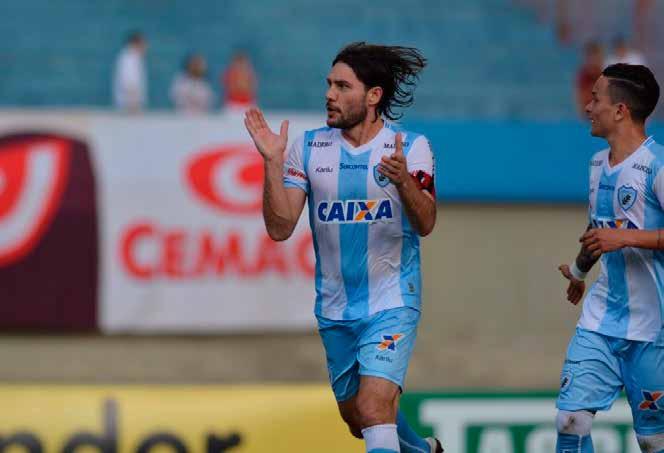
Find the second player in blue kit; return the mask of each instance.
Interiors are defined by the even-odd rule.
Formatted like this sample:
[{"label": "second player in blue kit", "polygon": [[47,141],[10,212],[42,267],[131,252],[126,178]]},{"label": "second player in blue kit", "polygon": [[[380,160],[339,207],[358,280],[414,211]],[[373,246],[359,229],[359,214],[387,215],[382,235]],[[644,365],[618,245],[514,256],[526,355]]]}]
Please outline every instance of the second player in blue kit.
[{"label": "second player in blue kit", "polygon": [[607,67],[594,86],[591,101],[586,108],[591,124],[591,135],[606,139],[610,147],[594,155],[590,162],[589,220],[587,230],[581,239],[581,251],[571,265],[560,266],[560,270],[569,281],[567,295],[570,302],[578,305],[585,291],[584,278],[596,261],[601,260],[600,274],[583,301],[583,309],[576,332],[569,345],[561,376],[561,387],[557,404],[558,452],[593,452],[591,428],[595,412],[609,409],[624,387],[632,411],[636,435],[642,451],[648,453],[664,453],[664,149],[645,133],[645,123],[659,100],[659,87],[651,71],[644,66],[617,64]]}]

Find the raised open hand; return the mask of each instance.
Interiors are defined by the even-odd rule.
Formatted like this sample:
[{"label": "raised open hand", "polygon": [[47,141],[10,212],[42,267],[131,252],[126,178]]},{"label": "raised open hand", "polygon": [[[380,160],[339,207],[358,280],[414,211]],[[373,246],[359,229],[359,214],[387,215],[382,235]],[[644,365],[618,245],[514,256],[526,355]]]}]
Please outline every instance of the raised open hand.
[{"label": "raised open hand", "polygon": [[282,159],[287,145],[288,137],[288,127],[289,123],[287,120],[282,121],[279,134],[274,133],[266,122],[262,113],[258,108],[251,108],[245,114],[244,124],[256,147],[265,160]]}]

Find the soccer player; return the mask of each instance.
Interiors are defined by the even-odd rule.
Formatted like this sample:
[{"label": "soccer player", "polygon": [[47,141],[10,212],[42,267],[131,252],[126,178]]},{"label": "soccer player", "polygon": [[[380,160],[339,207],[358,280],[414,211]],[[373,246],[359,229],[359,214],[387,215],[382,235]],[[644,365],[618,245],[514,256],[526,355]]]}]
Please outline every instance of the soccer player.
[{"label": "soccer player", "polygon": [[643,453],[664,453],[664,211],[664,148],[645,135],[645,122],[656,106],[659,96],[659,87],[651,71],[642,65],[615,64],[606,68],[595,84],[586,111],[591,122],[591,135],[607,139],[610,148],[594,155],[590,162],[589,225],[581,240],[581,251],[571,265],[560,265],[561,274],[568,280],[567,299],[576,306],[585,292],[584,278],[595,262],[601,259],[601,274],[584,299],[582,315],[569,345],[561,376],[560,392],[557,402],[557,452],[592,452],[591,425],[596,411],[609,409],[624,386],[631,407],[636,435]]},{"label": "soccer player", "polygon": [[327,127],[309,131],[295,140],[284,161],[289,122],[282,122],[279,135],[272,132],[258,109],[250,109],[245,115],[245,125],[263,158],[265,171],[263,213],[268,234],[275,240],[285,240],[292,234],[306,201],[314,240],[316,301],[315,308],[319,330],[326,352],[329,376],[341,415],[355,437],[364,439],[367,453],[430,453],[443,452],[440,443],[434,438],[422,439],[411,429],[398,409],[398,401],[415,341],[420,314],[421,289],[419,238],[432,232],[436,217],[433,158],[427,139],[415,133],[400,131],[388,121],[399,118],[393,109],[413,103],[413,88],[426,61],[417,49],[393,46],[372,45],[360,42],[348,45],[339,52],[327,77],[328,89],[326,93]]}]

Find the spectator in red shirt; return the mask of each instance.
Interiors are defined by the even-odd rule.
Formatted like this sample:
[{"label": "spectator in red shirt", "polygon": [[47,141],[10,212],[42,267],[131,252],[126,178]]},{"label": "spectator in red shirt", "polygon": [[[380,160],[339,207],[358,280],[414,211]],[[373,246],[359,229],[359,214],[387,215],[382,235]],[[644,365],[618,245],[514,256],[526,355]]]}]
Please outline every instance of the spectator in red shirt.
[{"label": "spectator in red shirt", "polygon": [[590,42],[585,46],[584,55],[584,60],[576,75],[576,91],[575,95],[576,99],[577,110],[582,117],[586,118],[585,108],[592,98],[592,89],[596,80],[599,78],[604,68],[603,64],[604,58],[604,54],[602,46],[596,42]]},{"label": "spectator in red shirt", "polygon": [[243,52],[236,52],[232,58],[227,69],[222,74],[221,81],[225,98],[223,102],[224,107],[228,110],[240,110],[244,112],[250,107],[256,105],[256,77],[251,63],[247,54]]}]

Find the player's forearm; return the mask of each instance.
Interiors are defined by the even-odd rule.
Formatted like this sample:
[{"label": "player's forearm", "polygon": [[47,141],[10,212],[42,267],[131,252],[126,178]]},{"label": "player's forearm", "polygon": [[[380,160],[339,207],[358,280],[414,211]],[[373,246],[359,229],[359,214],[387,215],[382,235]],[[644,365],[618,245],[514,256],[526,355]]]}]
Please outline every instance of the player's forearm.
[{"label": "player's forearm", "polygon": [[410,178],[397,187],[401,199],[408,219],[411,225],[420,236],[426,236],[433,230],[436,220],[436,205],[435,201],[421,190],[413,179]]},{"label": "player's forearm", "polygon": [[664,230],[645,230],[627,229],[625,230],[621,230],[621,237],[625,247],[630,247],[656,250],[660,250],[664,249]]},{"label": "player's forearm", "polygon": [[[589,272],[594,265],[599,259],[599,257],[594,257],[591,251],[587,250],[587,248],[582,245],[578,255],[575,260],[576,265],[579,270],[586,273]],[[586,229],[586,232],[592,228],[592,225],[589,224]]]},{"label": "player's forearm", "polygon": [[599,259],[599,257],[593,257],[592,253],[588,251],[585,247],[582,246],[575,260],[577,268],[585,273],[589,272],[594,265]]},{"label": "player's forearm", "polygon": [[293,219],[289,202],[283,182],[282,170],[283,164],[280,160],[266,160],[264,164],[264,172],[263,215],[266,228],[269,236],[274,240],[281,241],[289,238],[293,231],[296,223]]}]

